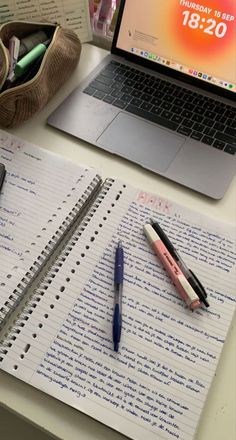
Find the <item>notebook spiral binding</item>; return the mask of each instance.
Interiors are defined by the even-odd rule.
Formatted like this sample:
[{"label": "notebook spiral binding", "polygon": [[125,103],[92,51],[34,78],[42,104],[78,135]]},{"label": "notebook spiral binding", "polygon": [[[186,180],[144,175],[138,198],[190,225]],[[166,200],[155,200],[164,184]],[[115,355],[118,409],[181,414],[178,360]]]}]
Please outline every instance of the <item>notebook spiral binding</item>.
[{"label": "notebook spiral binding", "polygon": [[69,213],[58,229],[48,242],[37,258],[21,280],[8,299],[0,309],[0,330],[4,325],[7,319],[20,302],[24,294],[25,290],[33,280],[38,273],[40,271],[55,248],[61,241],[65,233],[72,223],[76,220],[80,213],[83,206],[88,198],[96,188],[96,187],[100,187],[101,182],[101,178],[97,175],[93,180],[87,187],[83,194]]},{"label": "notebook spiral binding", "polygon": [[[3,361],[5,355],[7,355],[9,348],[11,348],[14,342],[17,338],[29,317],[37,306],[51,282],[58,272],[72,249],[86,228],[103,199],[111,187],[114,181],[111,177],[105,181],[99,194],[92,206],[66,245],[62,252],[48,269],[44,275],[40,280],[38,287],[33,291],[28,300],[19,312],[16,318],[8,329],[2,340],[0,343],[0,362]],[[27,287],[27,279],[25,275],[25,281],[21,282],[20,286]],[[48,248],[52,249],[50,243]],[[64,223],[68,221],[67,219]]]}]

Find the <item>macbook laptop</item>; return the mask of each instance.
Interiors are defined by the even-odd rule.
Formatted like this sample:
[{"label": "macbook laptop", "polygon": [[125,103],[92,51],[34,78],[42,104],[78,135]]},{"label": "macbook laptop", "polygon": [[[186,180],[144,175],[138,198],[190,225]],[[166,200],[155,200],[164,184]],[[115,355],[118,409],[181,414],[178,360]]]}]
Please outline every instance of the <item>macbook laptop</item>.
[{"label": "macbook laptop", "polygon": [[118,20],[113,41],[111,52],[83,83],[59,106],[49,118],[48,123],[53,126],[104,150],[132,161],[151,171],[216,199],[222,198],[235,173],[236,163],[236,5],[234,0],[228,0],[221,9],[221,3],[217,0],[194,2],[183,0],[172,0],[166,2],[159,0],[121,0]]}]

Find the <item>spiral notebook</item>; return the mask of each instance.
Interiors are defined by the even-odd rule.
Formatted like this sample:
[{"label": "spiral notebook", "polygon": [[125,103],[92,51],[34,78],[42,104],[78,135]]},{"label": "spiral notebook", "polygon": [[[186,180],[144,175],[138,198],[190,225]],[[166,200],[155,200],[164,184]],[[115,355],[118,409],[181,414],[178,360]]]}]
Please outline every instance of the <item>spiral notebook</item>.
[{"label": "spiral notebook", "polygon": [[5,164],[7,173],[0,195],[0,255],[1,261],[0,284],[0,327],[7,315],[21,298],[24,287],[31,279],[48,257],[53,247],[59,242],[70,223],[80,215],[94,191],[100,184],[100,179],[94,170],[74,164],[73,162],[31,144],[0,130],[0,162]]},{"label": "spiral notebook", "polygon": [[[26,145],[17,153],[15,148],[19,141],[12,137],[6,154],[36,160],[37,168],[42,163],[40,170],[45,188],[50,180],[52,189],[47,191],[47,211],[38,226],[38,212],[43,203],[31,215],[31,225],[25,225],[28,232],[34,229],[34,237],[24,241],[24,260],[18,259],[16,265],[21,265],[22,278],[15,289],[15,277],[2,281],[14,292],[6,307],[16,302],[15,310],[5,318],[1,334],[0,357],[1,369],[135,440],[175,439],[188,440],[193,439],[235,309],[236,299],[233,291],[235,283],[235,229],[230,225],[218,222],[166,199],[131,186],[117,178],[109,178],[102,184],[95,171],[83,169],[37,147]],[[151,217],[158,220],[180,252],[186,262],[201,280],[207,290],[210,307],[199,309],[193,313],[186,308],[165,271],[150,248],[143,233],[143,224]],[[113,278],[115,249],[119,239],[123,242],[125,261],[122,312],[123,318],[122,335],[118,353],[113,352],[112,325],[114,294]],[[57,211],[57,206],[63,207],[61,216],[43,238],[36,239],[44,227]],[[9,182],[9,174],[0,205],[5,204]],[[59,184],[61,199],[53,205]],[[36,170],[30,177],[37,180]],[[61,173],[67,173],[67,178],[62,178]],[[1,147],[1,160],[5,154]],[[44,163],[37,161],[38,156]]]}]

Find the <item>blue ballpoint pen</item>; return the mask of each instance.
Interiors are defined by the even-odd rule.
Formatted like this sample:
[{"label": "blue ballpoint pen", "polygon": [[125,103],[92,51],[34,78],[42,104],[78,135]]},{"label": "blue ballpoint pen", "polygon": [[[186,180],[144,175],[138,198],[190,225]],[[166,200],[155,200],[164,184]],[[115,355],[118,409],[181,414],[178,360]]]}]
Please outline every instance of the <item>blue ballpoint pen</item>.
[{"label": "blue ballpoint pen", "polygon": [[114,304],[113,327],[113,335],[114,351],[118,351],[119,344],[120,340],[122,323],[122,302],[123,280],[123,270],[124,264],[123,253],[123,249],[120,240],[116,249],[115,258],[114,283],[115,297]]}]

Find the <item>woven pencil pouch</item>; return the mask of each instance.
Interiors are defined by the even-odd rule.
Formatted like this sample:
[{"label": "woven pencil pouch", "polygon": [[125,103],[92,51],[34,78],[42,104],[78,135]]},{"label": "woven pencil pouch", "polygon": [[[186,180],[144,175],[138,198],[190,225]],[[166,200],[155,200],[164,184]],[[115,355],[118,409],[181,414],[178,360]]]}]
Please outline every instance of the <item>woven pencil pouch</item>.
[{"label": "woven pencil pouch", "polygon": [[[0,125],[7,128],[14,127],[19,125],[41,110],[56,92],[69,77],[79,61],[81,50],[81,42],[74,32],[54,24],[42,23],[33,23],[27,22],[13,21],[1,25],[0,30]],[[13,35],[20,39],[42,29],[50,40],[49,46],[43,56],[37,71],[32,78],[21,83],[6,89],[4,87],[8,74],[9,69],[10,57],[8,48],[10,39]]]}]

